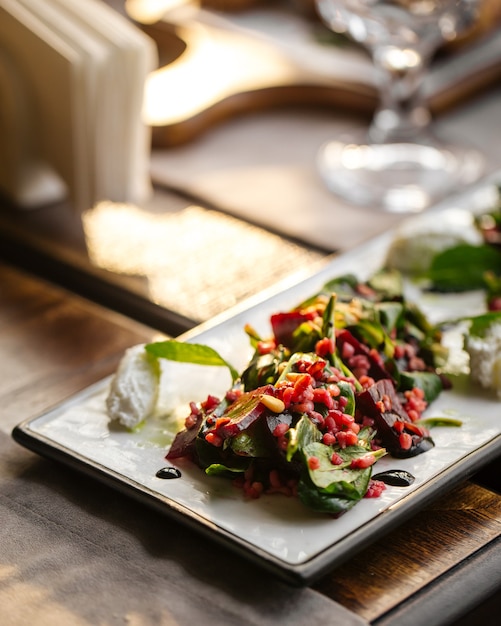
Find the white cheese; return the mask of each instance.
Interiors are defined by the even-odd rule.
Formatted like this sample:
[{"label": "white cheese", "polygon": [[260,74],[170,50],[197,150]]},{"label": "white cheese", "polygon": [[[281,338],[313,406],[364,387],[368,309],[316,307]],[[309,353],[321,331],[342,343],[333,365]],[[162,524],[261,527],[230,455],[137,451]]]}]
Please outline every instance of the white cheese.
[{"label": "white cheese", "polygon": [[430,213],[407,219],[397,228],[395,237],[389,249],[387,257],[387,266],[409,274],[417,274],[429,268],[431,261],[436,254],[456,245],[463,244],[478,245],[482,244],[482,237],[474,222],[474,218],[470,212],[460,209],[450,209],[437,213]]},{"label": "white cheese", "polygon": [[495,390],[501,400],[501,324],[497,323],[492,323],[486,332],[485,336],[481,337],[473,335],[467,335],[465,339],[465,349],[470,357],[470,373],[472,380],[479,383],[483,388]]},{"label": "white cheese", "polygon": [[129,349],[125,352],[111,381],[109,393],[106,399],[106,406],[108,415],[111,421],[117,420],[128,428],[133,428],[150,416],[155,409],[159,391],[159,369],[158,362],[145,351],[144,345],[140,344]]}]

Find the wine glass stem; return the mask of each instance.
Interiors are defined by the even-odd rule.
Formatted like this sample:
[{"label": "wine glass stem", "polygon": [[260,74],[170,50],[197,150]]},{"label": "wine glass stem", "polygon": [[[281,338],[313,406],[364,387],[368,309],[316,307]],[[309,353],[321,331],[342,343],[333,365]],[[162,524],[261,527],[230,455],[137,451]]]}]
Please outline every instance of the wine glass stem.
[{"label": "wine glass stem", "polygon": [[395,143],[415,140],[426,133],[431,118],[429,110],[423,96],[423,82],[426,70],[428,56],[414,49],[404,49],[391,46],[377,46],[373,51],[374,63],[378,73],[380,101],[369,130],[369,139],[375,143]]}]

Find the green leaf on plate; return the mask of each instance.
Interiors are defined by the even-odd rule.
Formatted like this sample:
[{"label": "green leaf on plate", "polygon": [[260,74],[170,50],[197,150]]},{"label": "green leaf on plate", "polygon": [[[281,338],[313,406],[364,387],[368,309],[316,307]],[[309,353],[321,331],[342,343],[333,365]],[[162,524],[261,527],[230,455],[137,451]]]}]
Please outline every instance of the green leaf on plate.
[{"label": "green leaf on plate", "polygon": [[223,366],[229,369],[233,382],[237,379],[239,375],[235,368],[219,355],[217,351],[206,345],[183,342],[172,340],[166,340],[166,341],[151,343],[145,346],[146,351],[158,358],[163,358],[171,361],[196,364],[206,366]]},{"label": "green leaf on plate", "polygon": [[487,271],[492,271],[496,274],[501,274],[501,253],[493,247],[486,245],[474,246],[466,244],[463,244],[450,248],[435,256],[428,271],[424,274],[424,278],[430,280],[434,288],[439,291],[452,292],[460,292],[475,289],[481,289],[485,287],[485,281],[484,276]]},{"label": "green leaf on plate", "polygon": [[463,422],[459,419],[440,416],[436,417],[423,418],[414,423],[421,425],[427,428],[442,427],[451,427],[458,428],[462,426]]},{"label": "green leaf on plate", "polygon": [[483,337],[492,324],[501,324],[501,311],[492,311],[468,319],[472,320],[471,321],[471,325],[469,330],[469,334],[475,336],[479,337]]},{"label": "green leaf on plate", "polygon": [[428,404],[434,401],[440,394],[443,390],[443,384],[441,378],[433,372],[419,371],[415,371],[411,372],[400,372],[399,377],[399,389],[403,391],[412,389],[416,387],[421,389],[425,393],[425,398]]}]

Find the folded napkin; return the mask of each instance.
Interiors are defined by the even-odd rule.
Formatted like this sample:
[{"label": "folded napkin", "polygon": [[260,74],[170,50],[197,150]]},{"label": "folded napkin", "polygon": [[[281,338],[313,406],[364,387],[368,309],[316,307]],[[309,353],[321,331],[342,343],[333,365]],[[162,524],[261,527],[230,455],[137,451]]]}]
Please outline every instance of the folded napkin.
[{"label": "folded napkin", "polygon": [[148,171],[150,147],[150,131],[142,119],[144,81],[157,64],[156,49],[152,41],[126,18],[99,0],[2,0],[0,8],[0,92],[7,95],[0,103],[0,127],[2,131],[0,146],[0,189],[23,208],[42,206],[68,196],[77,210],[86,210],[97,200],[142,201],[151,193]]}]

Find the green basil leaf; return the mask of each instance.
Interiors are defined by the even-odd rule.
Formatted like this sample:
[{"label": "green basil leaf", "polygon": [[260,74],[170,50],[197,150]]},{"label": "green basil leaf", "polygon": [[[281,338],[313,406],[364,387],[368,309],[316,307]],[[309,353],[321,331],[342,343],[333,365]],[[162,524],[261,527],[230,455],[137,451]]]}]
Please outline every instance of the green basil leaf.
[{"label": "green basil leaf", "polygon": [[355,393],[352,385],[345,381],[339,381],[337,384],[343,397],[347,398],[348,402],[344,409],[344,413],[354,416],[355,414],[356,403],[355,398]]},{"label": "green basil leaf", "polygon": [[427,428],[442,427],[454,427],[458,428],[462,426],[463,422],[459,419],[440,416],[436,417],[423,418],[414,423],[418,425],[422,425]]},{"label": "green basil leaf", "polygon": [[235,368],[224,359],[213,349],[209,346],[173,340],[166,340],[166,341],[147,344],[145,348],[147,352],[159,358],[163,358],[171,361],[196,364],[206,366],[224,366],[229,369],[233,382],[237,379],[239,375]]},{"label": "green basil leaf", "polygon": [[417,387],[424,391],[426,401],[429,404],[437,398],[443,390],[443,384],[441,379],[437,374],[430,372],[414,371],[416,372],[400,372],[399,377],[399,389],[402,391],[410,390]]},{"label": "green basil leaf", "polygon": [[[304,505],[313,510],[337,515],[346,512],[362,499],[367,491],[372,473],[372,467],[361,469],[351,469],[350,464],[353,459],[367,454],[367,449],[359,446],[350,446],[344,449],[335,449],[344,461],[340,466],[333,466],[330,460],[333,448],[318,442],[312,442],[302,451],[306,465],[298,485],[298,497]],[[313,470],[308,467],[307,460],[309,456],[315,456],[320,462],[319,468]],[[380,455],[385,454],[382,449]]]},{"label": "green basil leaf", "polygon": [[481,337],[485,336],[486,333],[490,326],[495,323],[500,324],[501,322],[501,311],[493,311],[470,318],[471,322],[471,325],[469,330],[469,334],[474,336]]},{"label": "green basil leaf", "polygon": [[486,245],[474,246],[466,244],[462,244],[443,251],[435,256],[428,271],[424,274],[424,278],[430,280],[434,288],[439,291],[452,292],[458,292],[476,289],[481,289],[485,287],[484,274],[488,271],[492,271],[496,274],[501,274],[501,253],[493,247]]},{"label": "green basil leaf", "polygon": [[321,492],[308,480],[303,479],[298,482],[298,497],[304,506],[314,511],[331,514],[336,516],[346,512],[354,506],[359,500],[340,497],[335,496]]},{"label": "green basil leaf", "polygon": [[401,300],[403,297],[403,278],[401,272],[398,270],[385,268],[375,273],[368,281],[368,285],[376,291],[381,299],[386,301]]},{"label": "green basil leaf", "polygon": [[219,463],[215,463],[210,465],[205,469],[205,474],[213,476],[234,477],[235,474],[243,474],[246,470],[246,468],[229,467],[225,465]]},{"label": "green basil leaf", "polygon": [[323,314],[322,329],[322,333],[323,337],[332,339],[334,336],[334,328],[336,296],[333,293],[331,296]]},{"label": "green basil leaf", "polygon": [[291,461],[294,455],[299,449],[303,449],[311,443],[319,441],[322,437],[322,436],[319,430],[308,417],[302,416],[297,423],[295,428],[291,428],[288,433],[289,439],[286,454],[287,461]]},{"label": "green basil leaf", "polygon": [[315,486],[323,492],[352,499],[361,499],[366,492],[372,471],[371,467],[363,469],[351,469],[350,464],[352,460],[368,453],[366,448],[358,446],[349,446],[343,449],[336,449],[336,453],[343,459],[342,465],[332,465],[331,458],[334,448],[319,442],[312,442],[302,450],[306,463],[309,457],[317,457],[320,466],[316,469],[308,468],[310,479]]}]

